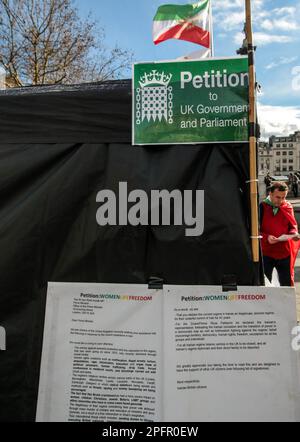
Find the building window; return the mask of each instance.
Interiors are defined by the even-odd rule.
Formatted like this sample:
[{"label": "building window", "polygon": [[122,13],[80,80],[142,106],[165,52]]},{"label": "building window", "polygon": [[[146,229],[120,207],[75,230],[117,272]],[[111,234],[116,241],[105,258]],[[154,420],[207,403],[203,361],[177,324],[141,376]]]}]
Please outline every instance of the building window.
[{"label": "building window", "polygon": [[289,151],[289,154],[290,156],[293,155],[293,151]]},{"label": "building window", "polygon": [[283,147],[286,148],[287,146],[287,144],[283,144]]},{"label": "building window", "polygon": [[284,172],[287,171],[287,167],[283,167],[283,169],[282,169]]},{"label": "building window", "polygon": [[280,148],[280,144],[277,144],[276,147],[279,148]]},{"label": "building window", "polygon": [[289,163],[293,163],[293,159],[289,159]]},{"label": "building window", "polygon": [[289,144],[289,147],[293,147],[293,144]]},{"label": "building window", "polygon": [[289,171],[293,171],[293,167],[290,166],[289,169]]},{"label": "building window", "polygon": [[285,151],[281,153],[284,155],[282,156],[287,156],[287,152]]},{"label": "building window", "polygon": [[280,156],[280,152],[277,151],[276,154],[278,156]]},{"label": "building window", "polygon": [[283,159],[283,164],[286,164],[287,163],[287,159]]},{"label": "building window", "polygon": [[280,167],[276,167],[276,172],[279,172],[280,171]]}]

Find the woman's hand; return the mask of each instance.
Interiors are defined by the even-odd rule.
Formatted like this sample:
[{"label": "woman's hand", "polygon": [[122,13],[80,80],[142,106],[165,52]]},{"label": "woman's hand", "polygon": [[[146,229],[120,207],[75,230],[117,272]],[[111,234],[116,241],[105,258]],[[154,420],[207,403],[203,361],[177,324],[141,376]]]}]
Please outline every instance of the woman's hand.
[{"label": "woman's hand", "polygon": [[272,245],[276,244],[276,243],[280,242],[277,238],[271,235],[269,235],[268,238],[268,242]]}]

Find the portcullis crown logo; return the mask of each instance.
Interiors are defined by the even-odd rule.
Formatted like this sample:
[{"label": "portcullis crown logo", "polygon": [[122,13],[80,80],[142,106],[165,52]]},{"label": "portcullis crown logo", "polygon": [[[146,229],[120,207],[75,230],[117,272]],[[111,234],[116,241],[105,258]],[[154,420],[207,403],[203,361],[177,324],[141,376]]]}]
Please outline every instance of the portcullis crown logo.
[{"label": "portcullis crown logo", "polygon": [[173,124],[173,88],[169,84],[173,74],[167,74],[164,72],[159,72],[156,70],[152,70],[152,71],[141,76],[139,81],[140,87],[136,89],[136,124],[138,125],[144,122],[145,120],[149,122],[153,120],[154,122],[158,119],[160,121],[164,120],[169,124]]}]

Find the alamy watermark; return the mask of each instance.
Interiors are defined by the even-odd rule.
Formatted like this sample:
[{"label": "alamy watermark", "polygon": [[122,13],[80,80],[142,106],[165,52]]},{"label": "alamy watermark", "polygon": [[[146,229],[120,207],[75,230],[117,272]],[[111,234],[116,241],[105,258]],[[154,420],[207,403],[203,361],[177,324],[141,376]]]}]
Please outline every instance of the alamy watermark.
[{"label": "alamy watermark", "polygon": [[293,78],[292,81],[292,89],[295,91],[300,91],[300,66],[295,66],[294,68],[293,66],[292,73]]},{"label": "alamy watermark", "polygon": [[292,341],[292,349],[295,351],[299,351],[300,349],[300,326],[297,326],[293,328],[292,332],[292,336],[295,336]]},{"label": "alamy watermark", "polygon": [[118,196],[114,191],[106,189],[99,191],[96,197],[96,201],[101,204],[96,214],[97,223],[101,226],[124,226],[128,225],[135,226],[157,226],[161,225],[166,226],[186,226],[185,235],[189,237],[201,236],[204,231],[204,190],[187,190],[181,191],[176,189],[170,192],[167,190],[150,190],[149,195],[143,190],[137,189],[128,193],[128,187],[127,182],[119,182]]},{"label": "alamy watermark", "polygon": [[0,326],[0,351],[5,351],[6,349],[6,332],[4,327]]}]

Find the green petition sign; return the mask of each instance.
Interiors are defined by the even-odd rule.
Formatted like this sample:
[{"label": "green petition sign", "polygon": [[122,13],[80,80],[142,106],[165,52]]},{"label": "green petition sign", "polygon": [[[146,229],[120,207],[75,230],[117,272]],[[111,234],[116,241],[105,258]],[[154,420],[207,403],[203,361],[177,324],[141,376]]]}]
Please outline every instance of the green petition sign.
[{"label": "green petition sign", "polygon": [[197,61],[142,63],[136,63],[133,67],[133,145],[170,144],[185,144],[227,142],[248,142],[249,108],[248,88],[249,90],[248,57],[238,57],[228,59],[212,59]]}]

